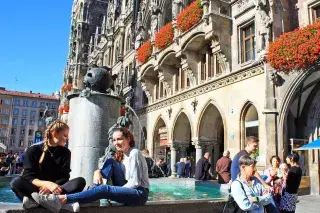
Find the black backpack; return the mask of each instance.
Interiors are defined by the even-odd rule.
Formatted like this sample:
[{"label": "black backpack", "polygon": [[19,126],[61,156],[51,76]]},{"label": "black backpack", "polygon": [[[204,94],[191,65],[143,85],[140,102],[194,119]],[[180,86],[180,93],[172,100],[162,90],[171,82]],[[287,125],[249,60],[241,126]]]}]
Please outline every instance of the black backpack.
[{"label": "black backpack", "polygon": [[[248,213],[248,211],[243,211],[239,206],[231,195],[230,193],[227,201],[224,206],[223,211],[222,213]],[[245,191],[243,185],[240,181],[236,180],[234,180],[239,182],[243,191]],[[229,190],[229,194],[231,191],[232,190]]]}]

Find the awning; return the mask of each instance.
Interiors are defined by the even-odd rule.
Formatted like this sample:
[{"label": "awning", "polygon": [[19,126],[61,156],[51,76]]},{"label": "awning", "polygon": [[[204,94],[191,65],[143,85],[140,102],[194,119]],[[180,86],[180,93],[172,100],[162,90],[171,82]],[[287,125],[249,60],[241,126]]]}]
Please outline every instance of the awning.
[{"label": "awning", "polygon": [[6,146],[2,143],[0,143],[0,148],[1,148],[5,150],[6,150]]},{"label": "awning", "polygon": [[294,150],[307,150],[316,149],[320,149],[320,139],[318,139],[310,143],[300,147]]}]

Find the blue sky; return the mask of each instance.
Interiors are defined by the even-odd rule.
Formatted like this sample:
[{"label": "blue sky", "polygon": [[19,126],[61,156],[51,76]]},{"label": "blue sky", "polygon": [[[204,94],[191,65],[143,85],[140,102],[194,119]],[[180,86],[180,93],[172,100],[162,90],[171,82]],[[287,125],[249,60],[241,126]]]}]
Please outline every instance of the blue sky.
[{"label": "blue sky", "polygon": [[68,52],[68,41],[69,37],[72,0],[56,0],[52,1],[42,0],[33,0],[29,1],[21,0],[10,0],[8,1],[1,1],[0,12],[0,87],[6,87],[6,89],[20,91],[30,91],[50,94],[61,88],[63,77],[63,70],[65,66]]}]

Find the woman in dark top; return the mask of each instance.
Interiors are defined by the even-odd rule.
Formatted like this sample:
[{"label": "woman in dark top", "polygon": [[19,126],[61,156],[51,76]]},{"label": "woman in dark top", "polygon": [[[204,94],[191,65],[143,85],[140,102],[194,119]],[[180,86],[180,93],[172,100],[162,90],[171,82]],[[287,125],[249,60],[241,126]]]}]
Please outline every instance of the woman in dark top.
[{"label": "woman in dark top", "polygon": [[[69,181],[70,175],[70,166],[71,154],[68,148],[64,147],[68,139],[69,129],[67,124],[61,121],[57,120],[48,126],[45,132],[44,142],[29,147],[25,154],[24,161],[24,169],[21,175],[13,180],[11,183],[12,190],[23,203],[23,208],[25,209],[38,207],[38,204],[32,199],[31,194],[34,192],[38,192],[41,194],[68,194],[82,191],[86,184],[84,178],[79,177]],[[73,206],[64,206],[65,209],[72,210]]]},{"label": "woman in dark top", "polygon": [[298,196],[297,193],[298,193],[298,189],[300,184],[302,175],[302,171],[298,164],[299,159],[299,155],[296,153],[294,153],[287,156],[287,163],[291,165],[290,169],[287,176],[285,178],[284,176],[285,184],[285,190],[281,198],[280,207],[282,213],[294,213],[296,208],[296,204]]}]

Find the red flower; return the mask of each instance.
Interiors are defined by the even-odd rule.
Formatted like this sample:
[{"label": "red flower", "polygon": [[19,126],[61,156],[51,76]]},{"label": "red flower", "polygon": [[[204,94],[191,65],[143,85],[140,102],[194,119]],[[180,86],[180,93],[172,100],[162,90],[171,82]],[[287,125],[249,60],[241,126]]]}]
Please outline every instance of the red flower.
[{"label": "red flower", "polygon": [[165,48],[171,44],[173,40],[174,34],[172,24],[170,21],[169,23],[164,26],[159,30],[155,36],[155,46],[160,50],[164,49]]},{"label": "red flower", "polygon": [[72,84],[66,84],[64,87],[66,91],[71,91],[72,87]]},{"label": "red flower", "polygon": [[196,0],[187,7],[181,12],[178,14],[177,19],[177,27],[183,32],[187,31],[189,29],[201,20],[203,13],[203,11],[201,7],[201,2],[200,0]]},{"label": "red flower", "polygon": [[138,62],[142,63],[141,64],[145,63],[150,56],[151,56],[152,52],[152,48],[151,41],[149,40],[145,42],[137,51],[137,58]]},{"label": "red flower", "polygon": [[282,71],[287,74],[291,71],[297,69],[301,69],[319,60],[320,54],[320,19],[315,22],[305,27],[297,29],[291,32],[285,33],[275,40],[274,42],[270,43],[267,57],[267,61],[276,69]]},{"label": "red flower", "polygon": [[66,105],[66,107],[65,105],[63,109],[64,111],[65,112],[69,112],[70,107],[68,106],[70,105]]},{"label": "red flower", "polygon": [[61,114],[62,116],[64,108],[61,106],[60,105],[58,111],[60,116]]}]

